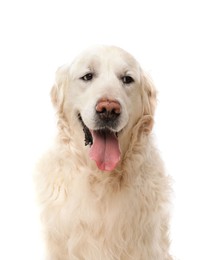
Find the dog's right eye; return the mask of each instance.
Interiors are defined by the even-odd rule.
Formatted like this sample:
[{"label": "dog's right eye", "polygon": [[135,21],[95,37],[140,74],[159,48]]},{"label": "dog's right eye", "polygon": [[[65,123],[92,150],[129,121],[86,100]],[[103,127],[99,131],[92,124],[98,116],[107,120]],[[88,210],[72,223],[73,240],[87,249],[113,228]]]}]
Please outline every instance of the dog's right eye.
[{"label": "dog's right eye", "polygon": [[88,81],[92,80],[93,76],[93,74],[91,73],[87,73],[87,74],[80,78],[81,79],[84,81]]}]

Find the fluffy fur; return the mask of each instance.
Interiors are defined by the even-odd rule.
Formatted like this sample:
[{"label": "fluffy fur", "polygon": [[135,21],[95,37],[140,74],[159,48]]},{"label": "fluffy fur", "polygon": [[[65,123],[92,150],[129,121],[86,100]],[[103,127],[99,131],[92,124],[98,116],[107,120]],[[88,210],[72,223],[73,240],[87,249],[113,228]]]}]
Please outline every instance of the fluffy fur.
[{"label": "fluffy fur", "polygon": [[[37,191],[42,208],[42,219],[47,247],[47,259],[52,260],[168,260],[173,258],[169,255],[168,222],[168,200],[170,188],[168,177],[164,173],[164,169],[162,161],[155,146],[151,133],[156,102],[156,92],[154,86],[143,72],[135,59],[120,48],[108,46],[102,46],[89,49],[77,57],[72,64],[63,66],[57,71],[56,82],[51,91],[52,101],[57,111],[59,132],[54,146],[40,161],[37,168]],[[104,97],[117,100],[121,106],[121,117],[117,128],[121,157],[115,169],[109,172],[100,170],[88,154],[90,147],[85,146],[83,128],[78,115],[82,117],[83,121],[88,128],[94,127],[94,114],[97,100]],[[130,75],[134,81],[128,85],[123,82],[124,75]],[[91,72],[95,78],[87,81],[81,77]]]}]

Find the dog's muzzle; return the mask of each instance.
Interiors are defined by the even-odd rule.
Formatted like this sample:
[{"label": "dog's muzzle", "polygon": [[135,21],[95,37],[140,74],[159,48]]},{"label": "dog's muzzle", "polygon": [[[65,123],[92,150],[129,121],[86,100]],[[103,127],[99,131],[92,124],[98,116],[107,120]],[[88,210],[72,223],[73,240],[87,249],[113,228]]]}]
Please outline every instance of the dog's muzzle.
[{"label": "dog's muzzle", "polygon": [[119,118],[121,113],[121,107],[120,103],[116,100],[105,99],[103,98],[98,101],[96,105],[96,116],[95,114],[96,124],[97,128],[102,129],[104,129],[105,128],[115,132],[115,130],[119,122]]},{"label": "dog's muzzle", "polygon": [[95,108],[95,129],[89,129],[85,124],[82,119],[81,115],[79,113],[79,118],[82,124],[85,137],[85,145],[90,145],[91,147],[89,153],[90,158],[95,161],[99,169],[105,171],[103,170],[109,171],[113,170],[116,166],[120,159],[120,151],[118,139],[118,134],[116,130],[119,123],[119,118],[121,114],[121,106],[119,102],[115,100],[105,99],[103,98],[98,101]]}]

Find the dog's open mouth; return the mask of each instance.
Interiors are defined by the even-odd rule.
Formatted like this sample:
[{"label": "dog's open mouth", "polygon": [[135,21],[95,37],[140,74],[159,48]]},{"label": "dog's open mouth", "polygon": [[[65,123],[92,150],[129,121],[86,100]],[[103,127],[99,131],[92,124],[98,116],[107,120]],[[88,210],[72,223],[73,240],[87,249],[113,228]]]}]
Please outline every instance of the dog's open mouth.
[{"label": "dog's open mouth", "polygon": [[87,127],[84,123],[80,115],[78,117],[81,122],[85,136],[85,145],[90,145],[90,149],[89,154],[90,158],[95,161],[99,169],[105,171],[111,171],[115,168],[118,163],[120,159],[120,149],[118,139],[118,134],[115,132],[110,131],[108,128],[101,129],[97,130],[92,130]]}]

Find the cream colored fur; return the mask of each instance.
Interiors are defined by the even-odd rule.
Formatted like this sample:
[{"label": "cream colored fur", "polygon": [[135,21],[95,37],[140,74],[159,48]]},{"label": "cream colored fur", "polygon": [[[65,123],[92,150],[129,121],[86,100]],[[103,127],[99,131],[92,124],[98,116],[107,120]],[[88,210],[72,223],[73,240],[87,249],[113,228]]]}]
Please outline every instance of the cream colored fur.
[{"label": "cream colored fur", "polygon": [[[44,228],[47,247],[47,259],[52,260],[168,260],[173,258],[169,255],[168,222],[168,199],[170,190],[168,177],[164,173],[163,164],[153,141],[151,133],[156,102],[156,92],[153,85],[141,70],[139,65],[131,55],[116,47],[101,46],[89,49],[77,57],[73,63],[62,67],[57,71],[56,82],[51,92],[52,100],[57,111],[59,132],[55,144],[38,164],[36,180],[37,184],[37,190],[42,208],[42,220]],[[89,147],[84,145],[84,135],[81,124],[77,117],[80,112],[86,124],[91,124],[94,108],[97,100],[102,97],[116,98],[120,103],[123,111],[121,126],[122,130],[119,135],[119,142],[121,150],[121,159],[116,168],[111,172],[101,172],[88,155]],[[134,78],[135,82],[129,86],[124,86],[120,79],[121,74],[128,73]],[[84,82],[80,78],[90,70],[97,74],[97,79],[92,82]]]}]

